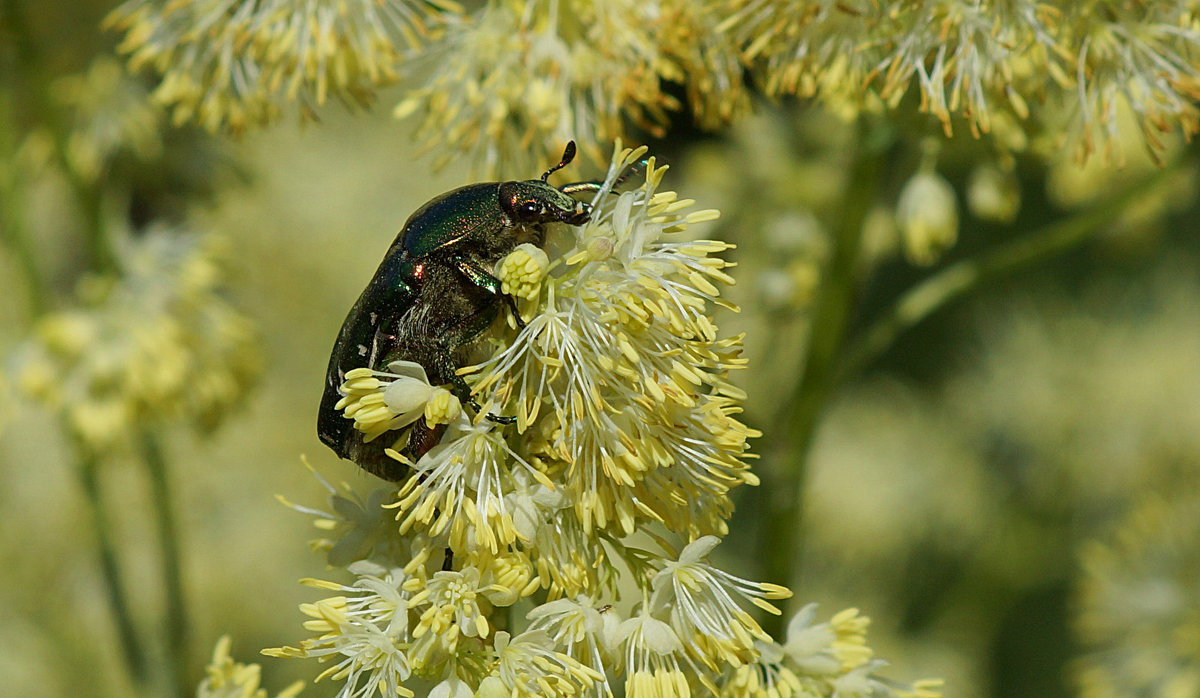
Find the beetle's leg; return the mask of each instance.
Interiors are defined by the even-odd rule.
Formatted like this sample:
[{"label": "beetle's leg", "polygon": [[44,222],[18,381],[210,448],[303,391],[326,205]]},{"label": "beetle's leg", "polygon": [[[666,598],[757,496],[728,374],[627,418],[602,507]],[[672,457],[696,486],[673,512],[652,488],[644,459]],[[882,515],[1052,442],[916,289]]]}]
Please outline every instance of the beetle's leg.
[{"label": "beetle's leg", "polygon": [[[489,304],[460,321],[434,344],[435,349],[431,358],[435,372],[450,382],[454,394],[465,404],[478,413],[483,409],[472,396],[470,387],[462,376],[457,373],[457,367],[453,358],[453,351],[478,336],[493,319],[494,305]],[[492,422],[505,425],[516,423],[516,417],[494,415],[488,412],[484,417]]]},{"label": "beetle's leg", "polygon": [[[584,192],[598,192],[603,188],[604,182],[600,181],[586,181],[564,184],[557,189],[567,195]],[[637,162],[630,164],[613,182],[611,190],[615,191],[619,189],[621,185],[648,165],[648,159],[644,158]]]},{"label": "beetle's leg", "polygon": [[602,187],[604,182],[596,181],[588,181],[586,182],[578,182],[566,184],[558,187],[558,190],[568,195],[583,192],[598,192]]},{"label": "beetle's leg", "polygon": [[446,429],[446,424],[441,424],[433,426],[428,425],[424,419],[420,418],[411,426],[405,450],[408,457],[415,463],[426,453],[439,443]]},{"label": "beetle's leg", "polygon": [[473,262],[462,257],[453,257],[452,262],[456,268],[475,285],[502,298],[508,308],[511,312],[519,328],[524,329],[526,325],[518,310],[514,299],[511,295],[503,293],[501,281],[485,269]]},{"label": "beetle's leg", "polygon": [[[443,375],[448,376],[454,393],[460,400],[471,408],[477,413],[482,410],[481,405],[472,397],[470,387],[462,376],[458,374],[451,355],[451,348],[445,344],[440,343],[434,359],[437,371]],[[489,421],[499,424],[508,425],[516,422],[516,418],[511,416],[502,416],[489,413],[484,416]]]}]

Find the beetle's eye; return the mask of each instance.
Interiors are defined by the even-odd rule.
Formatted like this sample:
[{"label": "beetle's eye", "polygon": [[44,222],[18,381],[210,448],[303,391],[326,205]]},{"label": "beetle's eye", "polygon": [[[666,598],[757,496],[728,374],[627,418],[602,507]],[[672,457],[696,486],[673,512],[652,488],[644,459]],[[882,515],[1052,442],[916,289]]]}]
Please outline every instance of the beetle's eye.
[{"label": "beetle's eye", "polygon": [[539,212],[539,206],[534,202],[523,202],[519,208],[519,212],[524,215],[531,217]]}]

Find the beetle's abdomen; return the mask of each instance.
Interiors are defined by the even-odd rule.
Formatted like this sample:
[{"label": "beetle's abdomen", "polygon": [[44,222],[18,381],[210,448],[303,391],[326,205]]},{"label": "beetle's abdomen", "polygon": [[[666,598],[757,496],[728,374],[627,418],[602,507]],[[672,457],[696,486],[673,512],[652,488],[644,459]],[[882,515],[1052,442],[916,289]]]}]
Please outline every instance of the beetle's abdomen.
[{"label": "beetle's abdomen", "polygon": [[475,285],[457,270],[441,264],[430,264],[419,296],[397,323],[395,349],[384,361],[404,360],[415,361],[425,369],[431,385],[451,384],[457,364],[447,363],[446,359],[458,359],[452,355],[480,336],[490,325],[500,309],[501,297]]}]

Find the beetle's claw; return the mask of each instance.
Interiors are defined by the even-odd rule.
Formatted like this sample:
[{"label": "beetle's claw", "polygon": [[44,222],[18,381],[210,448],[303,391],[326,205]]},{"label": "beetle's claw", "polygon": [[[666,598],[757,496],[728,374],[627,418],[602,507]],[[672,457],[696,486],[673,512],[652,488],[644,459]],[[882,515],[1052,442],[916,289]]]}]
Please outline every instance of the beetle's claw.
[{"label": "beetle's claw", "polygon": [[514,298],[510,295],[505,295],[505,301],[509,308],[514,319],[518,329],[525,329],[526,325],[519,311]]},{"label": "beetle's claw", "polygon": [[[506,416],[496,415],[489,412],[485,415],[485,419],[493,423],[504,425],[510,425],[516,423],[517,419],[515,416]],[[465,402],[477,413],[482,411],[482,407],[473,399],[469,399]]]}]

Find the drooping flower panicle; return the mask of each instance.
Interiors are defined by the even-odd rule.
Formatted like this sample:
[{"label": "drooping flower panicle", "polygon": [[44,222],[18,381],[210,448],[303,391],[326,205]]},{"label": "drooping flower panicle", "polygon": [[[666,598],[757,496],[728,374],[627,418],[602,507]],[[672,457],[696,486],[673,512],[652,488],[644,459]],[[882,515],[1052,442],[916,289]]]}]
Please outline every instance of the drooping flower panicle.
[{"label": "drooping flower panicle", "polygon": [[[1080,157],[1116,143],[1118,109],[1131,109],[1144,142],[1151,150],[1159,150],[1164,132],[1177,128],[1187,137],[1200,130],[1200,51],[1200,33],[1195,6],[1189,3],[1073,2],[1026,0],[1011,2],[936,2],[881,5],[869,2],[810,2],[806,0],[719,0],[714,4],[728,17],[720,27],[734,35],[747,60],[754,62],[768,93],[817,97],[836,111],[852,114],[897,106],[911,91],[918,95],[920,109],[937,117],[949,136],[960,119],[974,134],[997,133],[1002,143],[1025,142],[1024,123],[1067,134]],[[1066,113],[1067,127],[1046,118],[1051,113]],[[1030,110],[1035,103],[1046,103],[1051,109]]]},{"label": "drooping flower panicle", "polygon": [[[348,566],[358,580],[350,584],[313,582],[338,594],[302,608],[316,637],[267,652],[279,656],[309,656],[334,663],[323,675],[343,682],[341,697],[420,692],[439,697],[612,696],[620,683],[629,697],[678,696],[713,690],[769,651],[771,641],[751,615],[754,607],[778,614],[773,602],[792,595],[785,587],[745,580],[722,571],[709,560],[732,508],[729,495],[736,486],[757,483],[746,464],[748,439],[758,434],[738,420],[744,394],[729,382],[729,372],[742,366],[739,337],[722,337],[712,315],[731,264],[717,256],[731,245],[688,237],[687,228],[717,217],[714,211],[689,212],[692,202],[658,189],[666,170],[641,150],[618,149],[585,226],[557,230],[543,250],[523,246],[496,265],[496,275],[517,300],[523,327],[497,322],[479,363],[461,370],[481,407],[475,418],[464,412],[451,419],[438,444],[412,462],[394,450],[386,451],[411,469],[397,489],[385,489],[395,521],[389,531],[333,490],[335,514],[319,514],[322,529],[341,531],[355,540],[351,548],[372,559]],[[428,422],[431,387],[413,368],[393,364],[393,373],[347,374],[341,409],[367,435],[395,440],[420,411]],[[832,695],[839,681],[879,685],[868,653],[843,647],[864,645],[865,620],[839,615],[822,649],[833,661],[816,695]],[[644,182],[626,192],[612,191],[630,168],[644,169]],[[488,414],[515,416],[511,425],[484,418]],[[533,607],[522,617],[513,611],[521,600]],[[339,552],[339,542],[324,541],[320,547]],[[812,667],[791,669],[799,677]]]},{"label": "drooping flower panicle", "polygon": [[173,109],[175,123],[195,122],[209,130],[236,133],[279,120],[289,102],[298,102],[302,116],[310,116],[331,97],[353,104],[368,104],[378,87],[399,79],[399,66],[406,53],[423,42],[444,17],[460,10],[451,0],[259,0],[202,0],[198,2],[165,2],[161,0],[129,0],[109,15],[107,26],[125,33],[118,50],[128,55],[132,70],[151,67],[163,76],[153,95],[157,102]]}]

